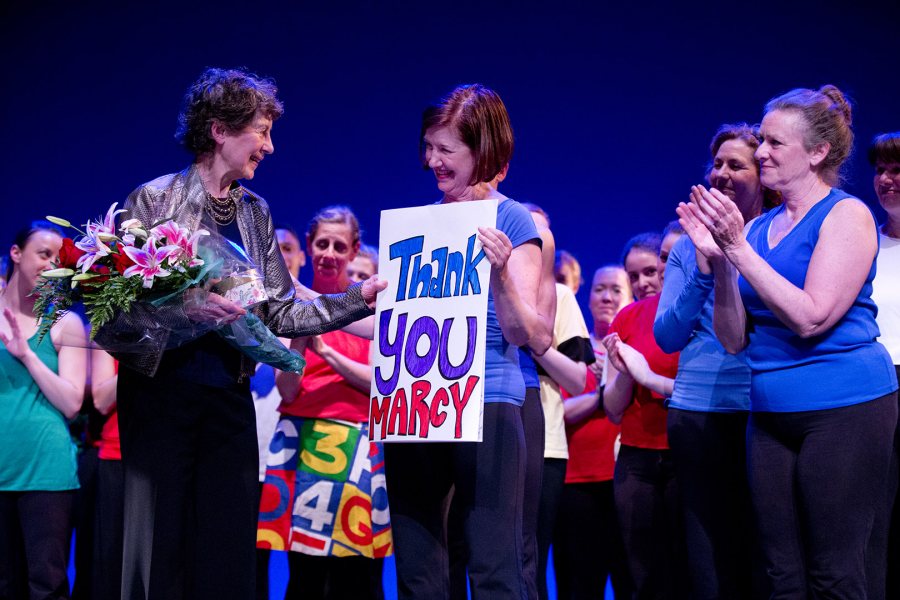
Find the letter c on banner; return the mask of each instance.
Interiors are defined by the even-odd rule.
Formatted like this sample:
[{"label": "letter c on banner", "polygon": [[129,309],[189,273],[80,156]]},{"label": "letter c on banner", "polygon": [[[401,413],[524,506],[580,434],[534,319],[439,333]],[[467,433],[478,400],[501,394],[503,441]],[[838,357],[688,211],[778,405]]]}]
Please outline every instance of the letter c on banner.
[{"label": "letter c on banner", "polygon": [[290,419],[282,418],[278,423],[270,445],[270,450],[267,467],[283,469],[288,469],[297,468],[295,464],[298,446],[299,435],[294,423]]}]

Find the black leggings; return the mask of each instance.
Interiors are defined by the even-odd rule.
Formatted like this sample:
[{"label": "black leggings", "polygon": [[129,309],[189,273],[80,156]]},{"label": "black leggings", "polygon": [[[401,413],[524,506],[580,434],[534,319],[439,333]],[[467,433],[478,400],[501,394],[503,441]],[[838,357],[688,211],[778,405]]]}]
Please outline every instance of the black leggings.
[{"label": "black leggings", "polygon": [[544,417],[539,388],[526,388],[526,396],[521,410],[521,414],[525,439],[525,472],[523,504],[523,570],[528,592],[527,600],[535,600],[539,597],[540,583],[544,582],[545,589],[546,554],[543,562],[544,572],[540,571],[539,522],[542,499],[542,486],[544,465],[545,429]]},{"label": "black leggings", "polygon": [[72,516],[76,491],[39,491],[17,492],[0,492],[0,598],[15,600],[29,598],[70,598],[67,571]]},{"label": "black leggings", "polygon": [[690,411],[668,408],[668,438],[674,462],[677,482],[682,508],[692,599],[700,600],[721,598],[738,599],[753,597],[754,553],[755,540],[746,470],[746,437],[748,412],[720,413]]},{"label": "black leggings", "polygon": [[614,484],[615,500],[625,547],[636,600],[683,597],[682,570],[684,551],[673,464],[670,451],[638,448],[622,444],[615,467]]},{"label": "black leggings", "polygon": [[362,556],[341,557],[331,556],[312,556],[289,550],[287,554],[290,576],[284,600],[343,600],[347,599],[362,600],[383,600],[382,576],[384,559],[372,559]]},{"label": "black leggings", "polygon": [[485,403],[483,422],[483,443],[385,443],[385,465],[390,497],[399,598],[441,600],[449,597],[449,578],[445,523],[445,516],[450,489],[454,488],[454,502],[461,502],[468,572],[473,598],[496,600],[511,599],[520,600],[526,595],[523,572],[522,524],[525,460],[525,445],[519,406],[503,403]]},{"label": "black leggings", "polygon": [[612,480],[607,481],[564,484],[562,492],[553,544],[553,552],[558,600],[595,600],[603,597],[607,579],[611,577],[616,600],[627,600],[631,598],[632,591],[615,505]]},{"label": "black leggings", "polygon": [[[544,438],[545,434],[543,413],[539,388],[526,388],[525,400],[520,412],[525,440],[525,450],[526,454],[523,517],[523,570],[528,592],[527,600],[536,600],[538,596],[538,581],[545,580],[546,562],[546,554],[544,554],[544,578],[540,577],[538,532],[542,493]],[[450,569],[450,600],[466,600],[468,596],[466,565],[468,559],[463,528],[463,510],[462,503],[451,498],[448,516],[448,542]]]},{"label": "black leggings", "polygon": [[567,459],[551,458],[543,458],[543,471],[540,489],[540,503],[537,527],[537,584],[539,599],[547,600],[548,596],[547,587],[547,569],[549,553],[556,522],[560,500],[565,480]]},{"label": "black leggings", "polygon": [[855,599],[866,598],[866,549],[877,505],[883,501],[898,410],[896,392],[872,401],[834,409],[788,413],[752,413],[748,430],[748,469],[751,491],[767,573],[775,598],[804,598]]},{"label": "black leggings", "polygon": [[[875,515],[867,556],[868,600],[900,599],[900,569],[895,567],[900,564],[900,504],[897,500],[898,483],[900,483],[900,420],[895,432],[885,496]],[[894,365],[899,379],[900,377],[900,366]]]}]

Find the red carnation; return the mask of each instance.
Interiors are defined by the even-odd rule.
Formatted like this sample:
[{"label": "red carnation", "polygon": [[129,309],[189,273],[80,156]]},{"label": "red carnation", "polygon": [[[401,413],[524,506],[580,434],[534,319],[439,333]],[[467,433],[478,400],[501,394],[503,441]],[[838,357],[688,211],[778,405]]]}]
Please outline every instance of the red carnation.
[{"label": "red carnation", "polygon": [[81,282],[81,286],[86,290],[91,290],[97,285],[107,281],[110,275],[110,269],[106,266],[94,264],[88,272],[98,275],[95,277]]},{"label": "red carnation", "polygon": [[129,267],[135,264],[133,260],[124,253],[122,245],[117,245],[117,252],[110,255],[112,259],[113,265],[120,275],[124,274],[125,270]]},{"label": "red carnation", "polygon": [[75,246],[73,240],[69,238],[63,238],[63,243],[59,253],[59,267],[64,268],[75,269],[78,259],[86,253]]}]

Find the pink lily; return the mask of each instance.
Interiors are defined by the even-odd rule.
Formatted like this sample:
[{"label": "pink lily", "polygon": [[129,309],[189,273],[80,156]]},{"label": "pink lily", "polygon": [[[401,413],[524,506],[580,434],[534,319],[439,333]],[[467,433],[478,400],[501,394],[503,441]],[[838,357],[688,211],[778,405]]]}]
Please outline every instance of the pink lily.
[{"label": "pink lily", "polygon": [[115,215],[126,211],[122,209],[116,210],[117,203],[113,203],[102,220],[94,222],[89,221],[86,225],[86,235],[76,241],[74,245],[86,253],[77,260],[76,267],[82,268],[82,273],[86,273],[99,258],[109,255],[111,251],[105,242],[117,239],[115,232]]},{"label": "pink lily", "polygon": [[143,288],[151,288],[155,277],[167,277],[171,272],[163,268],[163,262],[173,254],[179,251],[178,245],[168,245],[157,248],[154,237],[150,236],[142,249],[134,246],[125,246],[123,249],[125,253],[135,264],[127,268],[123,274],[124,278],[139,275],[143,277]]},{"label": "pink lily", "polygon": [[168,261],[170,265],[177,260],[184,260],[188,261],[187,267],[199,266],[205,263],[197,255],[197,249],[200,237],[210,235],[209,231],[201,229],[191,235],[189,229],[181,226],[172,219],[156,227],[151,230],[151,235],[166,239],[167,244],[177,246],[181,252],[173,254]]}]

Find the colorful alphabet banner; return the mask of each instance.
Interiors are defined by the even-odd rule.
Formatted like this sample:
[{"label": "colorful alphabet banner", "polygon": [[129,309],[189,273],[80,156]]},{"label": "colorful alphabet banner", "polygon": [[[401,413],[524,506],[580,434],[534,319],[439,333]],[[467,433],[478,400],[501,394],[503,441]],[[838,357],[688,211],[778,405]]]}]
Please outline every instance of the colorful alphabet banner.
[{"label": "colorful alphabet banner", "polygon": [[376,316],[369,431],[373,441],[397,442],[424,441],[481,441],[486,341],[486,322],[490,276],[490,265],[477,238],[478,227],[496,227],[497,200],[484,200],[381,211],[379,276],[389,282],[387,290],[379,295]]},{"label": "colorful alphabet banner", "polygon": [[282,415],[270,445],[266,476],[262,490],[257,535],[257,548],[294,551],[317,556],[364,556],[370,558],[382,558],[391,554],[393,549],[382,446],[370,442],[366,425],[332,420],[310,419]]}]

